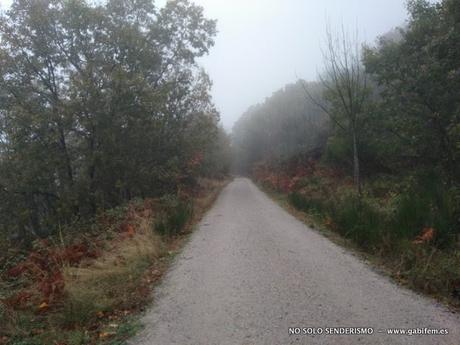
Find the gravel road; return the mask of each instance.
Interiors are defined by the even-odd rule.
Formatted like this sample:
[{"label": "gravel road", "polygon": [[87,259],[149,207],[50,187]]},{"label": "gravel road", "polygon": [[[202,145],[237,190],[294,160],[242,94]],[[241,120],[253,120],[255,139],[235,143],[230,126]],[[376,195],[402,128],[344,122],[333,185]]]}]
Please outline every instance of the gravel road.
[{"label": "gravel road", "polygon": [[[224,189],[216,203],[203,220],[155,293],[155,303],[144,317],[145,329],[130,343],[134,345],[165,345],[174,344],[189,345],[324,344],[439,344],[460,345],[460,317],[435,302],[396,285],[387,278],[380,275],[345,249],[334,244],[287,213],[262,192],[249,179],[237,178]],[[373,327],[373,335],[289,335],[289,327],[307,328],[321,328],[325,334],[331,327]],[[387,328],[425,328],[448,329],[449,335],[387,335]]]}]

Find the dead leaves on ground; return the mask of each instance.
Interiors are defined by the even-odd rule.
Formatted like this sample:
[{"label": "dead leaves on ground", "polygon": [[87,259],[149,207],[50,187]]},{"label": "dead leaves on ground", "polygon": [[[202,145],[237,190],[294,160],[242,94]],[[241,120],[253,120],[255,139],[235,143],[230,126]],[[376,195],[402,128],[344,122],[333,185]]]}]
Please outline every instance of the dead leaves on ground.
[{"label": "dead leaves on ground", "polygon": [[49,309],[52,303],[59,300],[63,296],[65,285],[62,269],[65,265],[75,266],[81,263],[83,259],[93,259],[101,256],[101,250],[97,248],[93,248],[83,243],[73,244],[63,248],[61,247],[50,245],[48,241],[43,240],[36,243],[33,251],[31,251],[26,259],[11,268],[6,272],[6,276],[10,279],[18,279],[23,278],[23,288],[15,294],[2,301],[9,307],[15,309],[23,309],[35,304],[39,306],[37,309],[42,312]]},{"label": "dead leaves on ground", "polygon": [[434,229],[430,227],[427,227],[423,229],[420,235],[416,237],[416,239],[412,242],[415,244],[423,244],[431,242],[434,238],[436,233],[435,229]]}]

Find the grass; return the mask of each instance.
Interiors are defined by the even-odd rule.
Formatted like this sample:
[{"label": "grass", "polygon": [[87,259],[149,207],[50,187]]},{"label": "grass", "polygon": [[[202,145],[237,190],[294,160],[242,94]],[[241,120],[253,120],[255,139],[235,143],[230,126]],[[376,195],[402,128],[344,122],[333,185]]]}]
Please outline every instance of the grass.
[{"label": "grass", "polygon": [[[96,237],[80,234],[81,239],[87,236],[101,250],[101,254],[94,258],[85,258],[77,264],[63,264],[59,269],[62,273],[65,288],[62,295],[43,309],[38,308],[40,298],[20,308],[11,308],[0,302],[0,344],[23,345],[84,345],[93,344],[122,345],[142,327],[138,319],[139,314],[151,302],[151,290],[161,279],[173,258],[183,245],[196,223],[213,203],[218,194],[228,181],[202,180],[195,195],[184,200],[171,196],[158,200],[137,200],[126,206],[112,210],[100,216],[97,225],[92,226],[94,234],[103,232]],[[15,279],[0,279],[0,297],[19,293],[21,288],[36,290],[36,283],[26,277]],[[52,247],[57,253],[68,238],[56,240]],[[71,232],[74,238],[78,231]],[[164,228],[158,229],[160,223]]]},{"label": "grass", "polygon": [[[167,253],[167,245],[164,239],[154,231],[154,218],[135,215],[133,232],[114,234],[115,239],[108,244],[101,256],[95,259],[84,260],[77,266],[65,265],[62,269],[65,286],[65,295],[48,313],[38,313],[31,308],[24,310],[10,310],[11,316],[8,322],[9,343],[14,345],[25,344],[63,344],[72,345],[104,343],[109,340],[120,339],[129,335],[131,321],[125,317],[133,315],[148,298],[149,286],[160,274],[158,260]],[[158,267],[153,276],[149,270],[153,267]]]},{"label": "grass", "polygon": [[177,235],[185,226],[188,220],[192,217],[193,213],[193,203],[189,200],[182,200],[170,195],[168,195],[162,198],[162,211],[156,221],[155,226],[155,230],[162,235],[171,236]]},{"label": "grass", "polygon": [[[460,249],[456,236],[458,212],[458,197],[454,189],[450,189],[432,178],[428,180],[421,179],[410,186],[404,181],[405,189],[378,179],[365,186],[363,195],[359,197],[354,193],[351,184],[339,179],[333,181],[325,177],[304,178],[291,193],[280,191],[266,184],[261,186],[266,190],[294,214],[309,225],[319,229],[336,243],[352,248],[405,286],[434,297],[455,308],[460,308]],[[432,229],[434,236],[428,236]],[[379,186],[374,193],[374,185]]]},{"label": "grass", "polygon": [[130,295],[136,288],[153,261],[163,256],[165,252],[165,244],[159,235],[154,232],[152,221],[144,218],[140,220],[136,233],[129,238],[119,243],[113,250],[109,251],[86,267],[65,267],[64,276],[67,291],[66,302],[60,316],[62,326],[77,325],[82,326],[97,317],[98,313],[108,312],[116,308],[129,309],[133,308]]}]

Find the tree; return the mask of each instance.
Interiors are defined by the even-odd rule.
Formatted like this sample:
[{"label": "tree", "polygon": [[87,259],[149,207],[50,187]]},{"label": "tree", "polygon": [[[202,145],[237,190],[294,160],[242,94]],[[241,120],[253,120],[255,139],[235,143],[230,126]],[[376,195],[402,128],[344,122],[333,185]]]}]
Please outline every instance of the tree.
[{"label": "tree", "polygon": [[164,8],[156,8],[152,0],[111,0],[98,4],[81,0],[16,0],[0,20],[0,199],[0,229],[4,231],[46,235],[60,224],[66,224],[76,218],[93,216],[97,210],[115,206],[134,197],[154,196],[175,191],[180,178],[188,169],[187,162],[198,154],[205,154],[217,140],[218,115],[209,96],[210,80],[197,64],[195,59],[209,52],[216,30],[216,21],[205,19],[202,9],[185,0],[168,1]]},{"label": "tree", "polygon": [[407,26],[400,30],[400,40],[390,40],[383,37],[379,40],[377,47],[364,49],[364,62],[367,70],[379,84],[382,93],[378,103],[378,110],[381,116],[386,118],[385,129],[396,135],[399,139],[400,154],[395,154],[403,159],[402,154],[410,157],[411,165],[440,169],[452,181],[459,178],[459,158],[460,118],[460,13],[458,1],[446,0],[438,4],[433,4],[423,0],[408,1],[410,18]]},{"label": "tree", "polygon": [[326,112],[337,129],[343,131],[350,141],[352,146],[353,176],[356,188],[360,194],[361,190],[360,157],[360,137],[362,126],[362,120],[366,113],[366,107],[369,99],[370,91],[368,85],[368,77],[361,62],[361,49],[357,37],[351,38],[349,34],[342,28],[341,34],[333,34],[329,27],[326,34],[327,42],[326,48],[323,53],[323,57],[325,66],[323,74],[319,76],[320,82],[324,90],[323,96],[326,102],[321,101],[314,97],[307,87],[304,88],[309,99]]},{"label": "tree", "polygon": [[[236,156],[237,170],[247,174],[255,163],[262,161],[280,161],[319,147],[323,147],[327,133],[329,128],[326,115],[304,96],[303,82],[299,80],[295,84],[290,84],[275,92],[261,104],[249,108],[235,124],[233,129],[232,140]],[[319,85],[315,83],[309,83],[309,87],[319,92]]]}]

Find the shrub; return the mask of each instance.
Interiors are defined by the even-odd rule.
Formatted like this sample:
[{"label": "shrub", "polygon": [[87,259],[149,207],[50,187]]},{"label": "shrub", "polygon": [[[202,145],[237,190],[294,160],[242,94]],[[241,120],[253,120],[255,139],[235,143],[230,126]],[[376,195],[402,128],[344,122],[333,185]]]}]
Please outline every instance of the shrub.
[{"label": "shrub", "polygon": [[356,194],[352,192],[348,192],[333,202],[329,211],[331,216],[338,226],[339,230],[347,237],[351,239],[362,247],[371,247],[377,245],[381,238],[381,231],[385,216],[364,196],[360,197]]},{"label": "shrub", "polygon": [[129,308],[130,304],[134,302],[131,295],[136,289],[146,270],[150,266],[153,259],[161,256],[164,251],[164,244],[157,234],[153,233],[151,222],[144,218],[140,223],[134,236],[119,243],[113,251],[107,252],[102,256],[94,261],[89,267],[65,267],[64,272],[66,291],[66,298],[63,305],[62,313],[58,314],[61,319],[55,322],[65,326],[74,325],[84,325],[96,317],[96,313],[107,311],[122,307]]},{"label": "shrub", "polygon": [[419,233],[421,229],[427,226],[427,217],[430,212],[430,206],[428,202],[420,197],[420,196],[413,193],[400,194],[396,199],[396,209],[394,219],[394,226],[392,227],[394,236],[398,238],[404,238],[408,239],[413,238]]},{"label": "shrub", "polygon": [[318,213],[324,211],[325,206],[324,201],[318,198],[310,197],[308,198],[297,192],[294,192],[289,194],[288,198],[290,203],[296,208],[302,211],[308,211]]},{"label": "shrub", "polygon": [[455,188],[449,188],[444,184],[435,178],[422,178],[407,191],[395,199],[396,206],[392,226],[395,236],[401,238],[414,238],[424,228],[434,228],[436,233],[434,240],[434,244],[439,247],[446,247],[455,243],[455,236],[458,231],[459,208]]},{"label": "shrub", "polygon": [[163,235],[173,236],[179,233],[184,227],[193,214],[193,204],[191,201],[182,199],[176,196],[170,195],[162,198],[161,201],[162,206],[162,210],[156,222],[155,229],[158,232]]},{"label": "shrub", "polygon": [[381,231],[383,227],[386,217],[382,212],[377,211],[377,208],[365,197],[360,197],[356,194],[346,190],[341,197],[329,198],[325,197],[321,198],[315,192],[314,196],[305,196],[297,192],[289,194],[289,202],[296,208],[303,211],[321,214],[331,217],[334,222],[337,226],[337,230],[346,237],[351,239],[359,245],[363,247],[368,247],[377,245],[382,236]]}]

